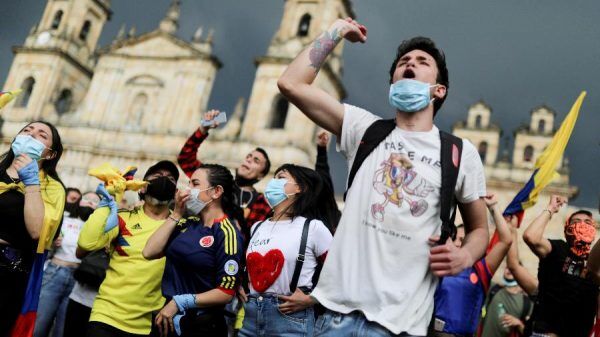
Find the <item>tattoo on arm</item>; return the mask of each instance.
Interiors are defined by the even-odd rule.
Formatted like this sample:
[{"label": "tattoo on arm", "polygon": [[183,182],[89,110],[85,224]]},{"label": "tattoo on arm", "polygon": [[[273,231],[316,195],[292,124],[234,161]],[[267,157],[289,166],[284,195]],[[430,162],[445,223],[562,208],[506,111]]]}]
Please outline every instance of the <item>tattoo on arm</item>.
[{"label": "tattoo on arm", "polygon": [[340,41],[342,37],[340,31],[336,28],[330,33],[327,31],[325,32],[319,37],[314,41],[313,46],[309,53],[309,58],[311,62],[310,66],[314,68],[317,74],[319,70],[327,57]]}]

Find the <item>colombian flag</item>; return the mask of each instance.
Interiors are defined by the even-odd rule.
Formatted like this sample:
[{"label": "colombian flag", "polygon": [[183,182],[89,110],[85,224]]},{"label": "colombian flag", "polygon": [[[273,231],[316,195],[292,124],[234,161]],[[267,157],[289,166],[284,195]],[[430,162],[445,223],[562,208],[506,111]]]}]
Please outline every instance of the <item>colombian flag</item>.
[{"label": "colombian flag", "polygon": [[21,88],[16,90],[9,91],[3,92],[5,91],[0,91],[0,109],[1,109],[22,92]]},{"label": "colombian flag", "polygon": [[[63,185],[49,176],[46,176],[43,171],[40,174],[40,187],[45,210],[43,225],[29,278],[21,312],[11,332],[11,337],[32,337],[35,324],[38,303],[41,289],[44,263],[56,232],[61,222],[63,214],[65,201],[65,191]],[[0,186],[0,193],[8,189],[16,189],[24,192],[24,187],[20,183]]]},{"label": "colombian flag", "polygon": [[[579,111],[586,94],[584,90],[576,100],[567,116],[554,136],[551,142],[536,161],[533,174],[528,181],[511,202],[503,213],[504,216],[508,216],[513,215],[518,217],[518,225],[519,227],[524,216],[524,211],[535,204],[541,191],[553,180],[560,176],[555,170],[566,147],[578,117]],[[497,232],[495,232],[488,247],[488,253],[498,240]]]},{"label": "colombian flag", "polygon": [[584,90],[573,105],[570,111],[553,138],[551,142],[537,160],[535,164],[535,169],[531,177],[524,187],[516,196],[504,211],[503,215],[515,215],[519,216],[519,220],[522,220],[522,213],[537,202],[540,192],[553,180],[559,176],[555,169],[564,152],[578,117],[579,111],[586,94]]}]

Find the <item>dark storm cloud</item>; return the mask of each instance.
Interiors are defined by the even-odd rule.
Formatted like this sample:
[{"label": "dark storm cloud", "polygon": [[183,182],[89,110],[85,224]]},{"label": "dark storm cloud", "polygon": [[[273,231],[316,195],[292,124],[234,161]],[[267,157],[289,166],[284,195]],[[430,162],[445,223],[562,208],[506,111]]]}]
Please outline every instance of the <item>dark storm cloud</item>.
[{"label": "dark storm cloud", "polygon": [[[567,152],[571,165],[571,182],[580,188],[580,194],[573,204],[591,207],[597,207],[600,188],[600,137],[597,130],[600,125],[600,20],[600,2],[592,0],[587,1],[537,0],[524,1],[510,0],[501,1],[475,0],[450,1],[416,0],[362,0],[353,2],[359,21],[369,28],[368,42],[363,45],[346,45],[344,56],[344,80],[348,93],[347,101],[388,117],[394,113],[387,104],[388,70],[398,44],[405,38],[420,35],[432,37],[446,53],[450,75],[450,94],[435,123],[447,131],[455,121],[466,118],[467,107],[481,99],[493,108],[492,121],[503,128],[505,137],[513,138],[513,130],[529,121],[530,110],[544,103],[557,112],[557,120],[562,119],[581,90],[589,90]],[[254,74],[254,58],[264,54],[281,18],[284,1],[266,0],[241,1],[237,0],[203,1],[184,1],[178,36],[188,40],[199,25],[214,29],[214,51],[224,64],[217,77],[208,106],[231,111],[238,97],[249,97]],[[23,0],[4,3],[3,18],[0,22],[0,78],[6,78],[12,59],[11,46],[21,44],[30,29],[40,18],[46,2],[41,0]],[[135,25],[139,34],[156,28],[169,4],[168,0],[113,0],[113,18],[105,27],[101,39],[101,45],[109,44],[122,24]],[[337,192],[343,190],[346,167],[340,156],[332,153],[333,168],[341,172],[335,175]]]}]

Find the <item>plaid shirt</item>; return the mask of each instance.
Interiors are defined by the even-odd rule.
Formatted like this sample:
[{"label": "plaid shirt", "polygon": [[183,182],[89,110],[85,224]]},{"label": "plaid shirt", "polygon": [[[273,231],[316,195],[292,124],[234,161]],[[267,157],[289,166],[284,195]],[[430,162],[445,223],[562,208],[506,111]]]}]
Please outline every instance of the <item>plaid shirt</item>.
[{"label": "plaid shirt", "polygon": [[[190,177],[202,164],[197,157],[198,150],[202,142],[207,138],[208,134],[203,134],[198,128],[188,139],[182,148],[177,158],[178,163],[186,175]],[[271,212],[271,209],[262,193],[258,193],[256,197],[252,203],[248,204],[244,211],[244,216],[246,220],[246,225],[248,231],[254,223],[265,220]]]}]

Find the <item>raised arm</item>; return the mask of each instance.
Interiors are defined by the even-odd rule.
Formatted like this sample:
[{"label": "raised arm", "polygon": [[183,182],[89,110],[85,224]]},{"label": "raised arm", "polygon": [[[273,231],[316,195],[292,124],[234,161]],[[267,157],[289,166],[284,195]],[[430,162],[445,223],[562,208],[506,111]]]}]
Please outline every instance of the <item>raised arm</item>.
[{"label": "raised arm", "polygon": [[508,253],[507,260],[507,266],[511,272],[514,278],[522,289],[529,295],[535,294],[539,285],[537,278],[529,273],[529,271],[523,266],[521,264],[519,260],[518,247],[518,232],[516,226],[517,217],[512,215],[511,220],[512,222],[514,218],[515,225],[512,224],[510,229],[513,241]]},{"label": "raised arm", "polygon": [[493,194],[490,194],[483,198],[489,211],[493,218],[498,235],[499,240],[492,248],[486,256],[486,261],[492,275],[495,273],[511,246],[512,238],[508,225],[502,215],[502,211],[499,209],[497,197]]},{"label": "raised arm", "polygon": [[185,202],[190,198],[190,191],[185,191],[177,190],[175,197],[175,208],[162,225],[154,232],[148,240],[142,252],[142,255],[149,260],[160,258],[164,256],[164,251],[169,240],[178,223],[181,218],[185,208]]},{"label": "raised arm", "polygon": [[[195,170],[201,166],[201,162],[197,158],[198,149],[203,141],[208,137],[208,133],[211,128],[216,128],[219,124],[216,122],[209,126],[200,125],[196,131],[188,138],[177,157],[177,161],[181,168],[188,177],[191,177]],[[217,110],[210,110],[204,113],[203,118],[205,120],[212,120],[221,112]]]},{"label": "raised arm", "polygon": [[339,101],[321,89],[312,84],[326,59],[340,41],[344,38],[351,42],[366,42],[366,28],[350,18],[344,20],[338,19],[308,47],[295,58],[279,79],[277,84],[281,92],[289,101],[295,105],[309,118],[318,125],[336,135],[340,135],[343,121],[344,107]]},{"label": "raised arm", "polygon": [[99,207],[92,214],[84,224],[81,230],[78,240],[78,246],[81,250],[92,251],[108,246],[113,239],[116,238],[119,232],[119,227],[114,227],[105,232],[106,223],[109,216],[110,210],[108,207]]},{"label": "raised arm", "polygon": [[567,202],[566,198],[556,195],[552,195],[549,203],[547,207],[528,227],[523,234],[523,238],[525,242],[536,255],[541,258],[546,256],[550,253],[552,249],[550,241],[542,236],[547,225],[553,214],[557,213],[562,206]]},{"label": "raised arm", "polygon": [[316,139],[317,149],[317,155],[315,167],[315,171],[320,174],[327,184],[329,184],[333,191],[333,184],[330,172],[330,168],[328,162],[327,147],[329,143],[329,136],[328,131],[322,130],[317,134],[317,141]]}]

